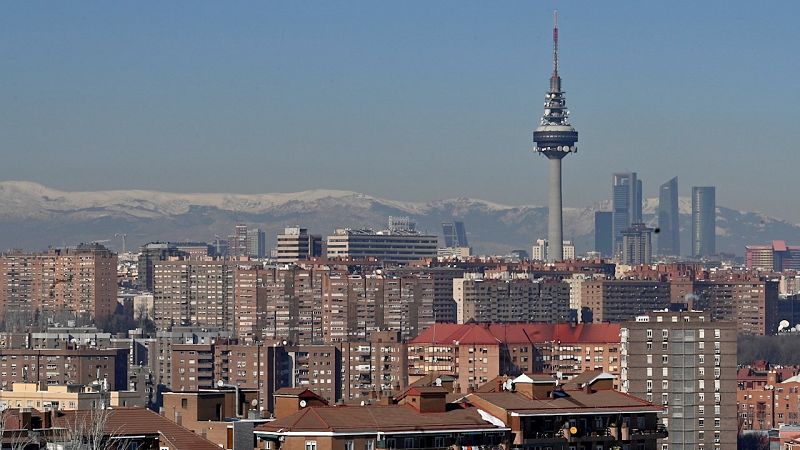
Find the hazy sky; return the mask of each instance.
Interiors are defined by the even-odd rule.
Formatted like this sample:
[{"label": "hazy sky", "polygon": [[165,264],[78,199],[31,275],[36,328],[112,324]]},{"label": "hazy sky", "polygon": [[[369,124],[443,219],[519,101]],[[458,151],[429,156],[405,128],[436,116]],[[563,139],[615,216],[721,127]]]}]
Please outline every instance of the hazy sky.
[{"label": "hazy sky", "polygon": [[581,206],[609,197],[611,172],[634,170],[644,179],[646,197],[656,196],[659,184],[678,174],[681,195],[689,195],[690,185],[717,185],[717,203],[800,221],[795,192],[800,132],[800,2],[571,2],[537,1],[472,2],[415,1],[93,2],[19,1],[0,4],[0,180],[32,180],[60,189],[81,190],[138,188],[183,191],[267,192],[328,188],[349,189],[397,199],[420,200],[466,196],[513,204],[546,204],[547,160],[532,153],[531,132],[538,122],[551,69],[550,27],[553,8],[560,9],[561,71],[574,126],[580,131],[579,151],[564,162],[565,205]]}]

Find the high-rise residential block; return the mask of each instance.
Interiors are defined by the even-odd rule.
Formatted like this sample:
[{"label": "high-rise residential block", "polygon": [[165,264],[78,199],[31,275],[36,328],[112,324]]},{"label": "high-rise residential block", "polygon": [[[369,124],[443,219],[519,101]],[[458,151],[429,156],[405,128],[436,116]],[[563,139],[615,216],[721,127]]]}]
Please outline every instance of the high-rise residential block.
[{"label": "high-rise residential block", "polygon": [[704,257],[711,256],[716,254],[716,235],[715,237],[716,216],[715,187],[692,187],[692,226],[691,230],[692,244],[692,256],[697,257]]},{"label": "high-rise residential block", "polygon": [[484,323],[535,322],[553,322],[566,321],[569,316],[570,289],[569,284],[542,280],[534,280],[528,277],[515,277],[510,274],[502,278],[488,278],[478,274],[468,274],[463,278],[453,279],[453,297],[457,306],[457,323],[475,322]]},{"label": "high-rise residential block", "polygon": [[152,242],[141,246],[138,257],[138,287],[151,293],[153,290],[153,270],[155,263],[174,257],[182,256],[186,254],[178,249],[176,245],[166,242]]},{"label": "high-rise residential block", "polygon": [[219,328],[232,331],[235,325],[234,290],[234,276],[236,265],[235,261],[214,260],[196,261],[180,259],[157,262],[154,267],[154,308],[156,325],[163,330],[178,325],[195,325]]},{"label": "high-rise residential block", "polygon": [[12,319],[28,317],[20,326],[27,326],[36,314],[50,314],[58,312],[66,312],[73,315],[84,316],[97,320],[107,317],[113,313],[117,305],[117,255],[98,244],[82,244],[75,248],[65,249],[55,249],[41,253],[12,252],[0,254],[0,314],[4,315],[7,326],[12,326]]},{"label": "high-rise residential block", "polygon": [[620,322],[633,319],[638,315],[653,311],[667,308],[670,303],[670,286],[669,282],[632,280],[586,280],[582,285],[581,299],[583,312],[590,313],[594,322]]},{"label": "high-rise residential block", "polygon": [[668,429],[669,435],[663,445],[670,450],[723,449],[736,448],[737,436],[736,380],[737,366],[736,323],[712,321],[708,312],[680,312],[658,311],[646,314],[623,324],[621,329],[622,361],[622,390],[662,406],[661,419]]},{"label": "high-rise residential block", "polygon": [[309,234],[307,228],[295,227],[286,227],[283,232],[277,235],[276,256],[277,262],[283,264],[294,263],[298,261],[322,255],[322,241],[321,236],[313,235]]},{"label": "high-rise residential block", "polygon": [[680,255],[680,233],[678,183],[677,176],[673,178],[661,185],[659,190],[658,221],[659,232],[657,240],[658,250],[658,254],[663,255],[676,256]]},{"label": "high-rise residential block", "polygon": [[[531,258],[536,261],[551,261],[548,255],[550,248],[548,240],[538,239],[532,247]],[[570,260],[575,259],[575,247],[571,241],[563,241],[562,246],[562,252],[563,258],[560,260]]]},{"label": "high-rise residential block", "polygon": [[651,242],[653,230],[642,223],[636,223],[631,225],[628,229],[622,231],[622,255],[621,259],[623,264],[633,265],[650,264],[652,257],[652,244]]}]

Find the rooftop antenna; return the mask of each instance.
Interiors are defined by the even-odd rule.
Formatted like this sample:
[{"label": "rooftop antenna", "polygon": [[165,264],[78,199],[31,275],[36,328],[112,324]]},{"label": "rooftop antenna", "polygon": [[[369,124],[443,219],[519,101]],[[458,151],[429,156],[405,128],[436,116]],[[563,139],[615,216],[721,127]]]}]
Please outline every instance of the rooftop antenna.
[{"label": "rooftop antenna", "polygon": [[553,54],[554,76],[558,76],[558,12],[556,9],[554,12],[553,44]]}]

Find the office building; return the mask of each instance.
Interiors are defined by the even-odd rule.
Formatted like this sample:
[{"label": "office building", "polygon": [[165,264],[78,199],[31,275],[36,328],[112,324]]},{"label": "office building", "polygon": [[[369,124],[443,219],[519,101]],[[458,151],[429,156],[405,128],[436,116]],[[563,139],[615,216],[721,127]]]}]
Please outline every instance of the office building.
[{"label": "office building", "polygon": [[660,186],[659,193],[658,218],[658,224],[659,232],[657,242],[659,255],[680,256],[680,223],[679,208],[678,181],[677,177],[674,177]]},{"label": "office building", "polygon": [[263,258],[265,255],[265,233],[261,230],[257,228],[250,228],[245,224],[236,224],[234,234],[228,237],[228,255],[237,258],[247,257],[252,258]]},{"label": "office building", "polygon": [[736,324],[732,322],[716,322],[705,312],[672,312],[665,311],[648,313],[621,325],[622,357],[622,391],[662,406],[661,419],[670,433],[664,444],[669,450],[726,449],[736,448],[737,437],[736,378],[737,369]]},{"label": "office building", "polygon": [[633,223],[642,223],[642,204],[641,183],[634,171],[629,173],[614,173],[612,179],[612,230],[614,253],[619,254],[622,248],[622,232],[630,228]]},{"label": "office building", "polygon": [[708,257],[716,254],[715,222],[716,218],[715,187],[692,187],[692,220],[691,224],[692,250],[692,257]]},{"label": "office building", "polygon": [[558,27],[556,15],[553,31],[553,70],[550,80],[550,87],[545,96],[545,108],[540,124],[533,133],[534,151],[548,159],[549,169],[548,210],[548,241],[553,244],[548,256],[548,261],[560,261],[564,259],[562,246],[563,238],[562,203],[562,179],[561,160],[569,154],[577,151],[575,144],[578,140],[578,133],[571,125],[569,119],[569,112],[566,106],[565,93],[562,89],[561,80],[558,70]]},{"label": "office building", "polygon": [[380,231],[375,231],[371,229],[337,229],[334,234],[327,237],[327,258],[347,258],[358,259],[375,258],[388,263],[406,263],[424,258],[433,258],[437,256],[438,237],[434,235],[423,234],[415,230],[406,230],[400,229]]},{"label": "office building", "polygon": [[296,226],[294,227],[286,227],[283,232],[277,235],[276,256],[277,262],[283,264],[295,263],[300,260],[308,259],[314,257],[322,256],[322,240],[321,236],[313,235],[309,234],[307,229]]},{"label": "office building", "polygon": [[613,257],[613,243],[612,239],[613,235],[613,228],[612,224],[613,212],[607,211],[595,211],[594,230],[594,251],[599,252],[602,257]]},{"label": "office building", "polygon": [[622,231],[622,257],[621,259],[623,264],[631,265],[650,264],[652,257],[652,246],[651,242],[653,229],[649,228],[644,223],[636,223],[631,225],[628,229]]},{"label": "office building", "polygon": [[444,247],[448,248],[469,247],[466,233],[464,223],[460,221],[455,221],[453,222],[446,222],[442,223],[442,227],[444,242]]}]

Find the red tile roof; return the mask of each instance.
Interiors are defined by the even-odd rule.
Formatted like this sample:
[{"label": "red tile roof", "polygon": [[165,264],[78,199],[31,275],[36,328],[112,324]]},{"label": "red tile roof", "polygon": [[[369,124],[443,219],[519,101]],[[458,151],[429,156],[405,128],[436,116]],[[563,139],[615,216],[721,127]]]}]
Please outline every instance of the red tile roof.
[{"label": "red tile roof", "polygon": [[484,402],[492,404],[509,412],[513,412],[523,415],[540,415],[585,412],[587,410],[600,413],[609,412],[642,411],[660,412],[661,408],[642,399],[614,390],[601,390],[590,393],[580,390],[565,391],[568,395],[561,397],[538,400],[528,398],[521,393],[504,391],[498,392],[478,392],[467,395],[467,401],[479,407]]},{"label": "red tile roof", "polygon": [[441,413],[421,413],[412,407],[403,405],[390,405],[388,406],[366,406],[362,407],[336,406],[306,408],[290,416],[260,425],[255,428],[255,432],[273,433],[284,432],[332,432],[345,434],[350,433],[379,432],[386,433],[422,430],[485,430],[490,431],[498,428],[483,420],[474,408],[463,408]]},{"label": "red tile roof", "polygon": [[[159,439],[163,439],[176,449],[207,450],[219,450],[219,446],[187,429],[152,411],[142,408],[114,408],[105,410],[108,414],[104,429],[108,435],[125,436],[158,435]],[[55,412],[52,425],[56,428],[73,428],[75,423],[83,423],[93,421],[101,411],[93,410],[70,410]]]}]

